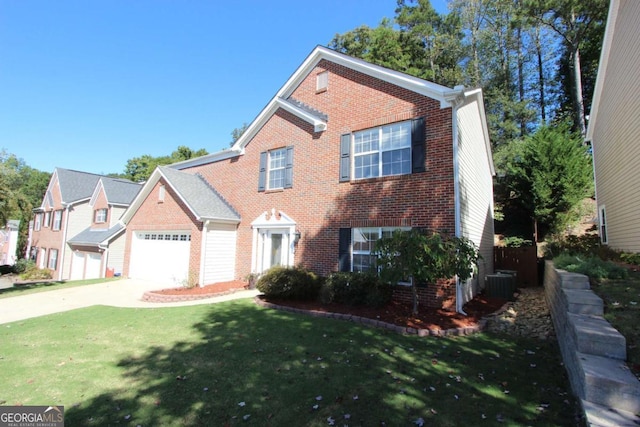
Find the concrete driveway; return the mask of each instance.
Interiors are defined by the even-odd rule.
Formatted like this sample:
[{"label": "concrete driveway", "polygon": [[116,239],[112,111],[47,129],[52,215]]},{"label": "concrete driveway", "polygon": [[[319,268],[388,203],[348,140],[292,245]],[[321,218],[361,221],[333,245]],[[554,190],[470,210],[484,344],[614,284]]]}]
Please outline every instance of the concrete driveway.
[{"label": "concrete driveway", "polygon": [[183,306],[190,305],[209,304],[236,299],[252,297],[260,293],[255,290],[247,290],[211,298],[189,301],[169,303],[157,303],[145,302],[140,299],[146,291],[163,289],[167,287],[154,282],[131,279],[123,279],[115,281],[37,293],[0,299],[0,324],[12,322],[54,313],[66,311],[96,305],[104,305],[118,307],[128,307],[149,308]]}]

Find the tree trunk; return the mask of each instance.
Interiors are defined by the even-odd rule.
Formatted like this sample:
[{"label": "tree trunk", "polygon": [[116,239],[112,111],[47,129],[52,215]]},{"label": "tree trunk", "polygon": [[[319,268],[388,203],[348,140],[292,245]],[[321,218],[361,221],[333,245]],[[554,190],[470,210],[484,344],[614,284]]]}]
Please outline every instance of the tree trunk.
[{"label": "tree trunk", "polygon": [[578,129],[584,137],[586,134],[586,127],[584,107],[581,71],[580,54],[579,47],[575,46],[573,57],[574,92],[575,101],[576,117]]},{"label": "tree trunk", "polygon": [[537,58],[538,66],[538,74],[539,96],[540,96],[539,103],[542,123],[546,123],[546,112],[545,87],[545,83],[542,53],[542,48],[540,38],[540,30],[538,26],[536,26],[535,31],[535,42]]}]

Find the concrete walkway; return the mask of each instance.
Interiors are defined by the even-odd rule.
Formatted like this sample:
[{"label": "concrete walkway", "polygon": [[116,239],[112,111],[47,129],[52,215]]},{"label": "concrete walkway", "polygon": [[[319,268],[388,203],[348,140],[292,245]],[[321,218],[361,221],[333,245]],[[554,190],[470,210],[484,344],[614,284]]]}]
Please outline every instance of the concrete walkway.
[{"label": "concrete walkway", "polygon": [[221,296],[197,300],[167,303],[154,303],[142,301],[141,298],[144,292],[162,289],[168,287],[154,282],[130,279],[120,280],[37,293],[0,299],[0,324],[12,322],[59,312],[97,305],[121,307],[154,308],[209,304],[236,299],[253,297],[259,293],[257,290],[247,290]]}]

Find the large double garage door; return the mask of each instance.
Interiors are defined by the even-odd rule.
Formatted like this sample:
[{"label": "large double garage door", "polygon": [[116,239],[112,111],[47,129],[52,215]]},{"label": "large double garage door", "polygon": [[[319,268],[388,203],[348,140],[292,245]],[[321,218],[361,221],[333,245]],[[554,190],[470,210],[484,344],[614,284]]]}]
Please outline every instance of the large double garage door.
[{"label": "large double garage door", "polygon": [[165,231],[142,231],[133,233],[129,274],[131,278],[147,280],[178,285],[187,285],[189,270],[189,263],[191,236],[190,232],[184,231],[169,232]]}]

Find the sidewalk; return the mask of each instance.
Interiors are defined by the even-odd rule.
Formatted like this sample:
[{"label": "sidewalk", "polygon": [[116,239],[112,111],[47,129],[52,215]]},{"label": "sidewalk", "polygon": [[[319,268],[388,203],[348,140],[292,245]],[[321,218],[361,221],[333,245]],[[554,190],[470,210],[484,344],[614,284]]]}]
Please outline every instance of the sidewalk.
[{"label": "sidewalk", "polygon": [[143,294],[147,291],[162,289],[163,285],[153,282],[130,279],[121,280],[50,291],[26,295],[0,299],[0,324],[12,322],[59,312],[97,305],[120,307],[154,308],[209,304],[236,299],[253,297],[260,292],[254,290],[247,290],[225,295],[205,299],[167,303],[156,303],[141,301]]}]

